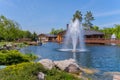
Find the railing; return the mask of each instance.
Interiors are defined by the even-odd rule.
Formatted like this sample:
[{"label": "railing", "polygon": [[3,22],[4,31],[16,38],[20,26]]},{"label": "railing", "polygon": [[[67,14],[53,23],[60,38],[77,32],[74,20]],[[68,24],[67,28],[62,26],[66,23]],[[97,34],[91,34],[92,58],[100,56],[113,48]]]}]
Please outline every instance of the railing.
[{"label": "railing", "polygon": [[102,38],[86,38],[85,41],[87,43],[96,43],[100,44],[98,43],[105,44],[110,44],[111,43],[120,44],[120,39],[114,39],[114,40]]}]

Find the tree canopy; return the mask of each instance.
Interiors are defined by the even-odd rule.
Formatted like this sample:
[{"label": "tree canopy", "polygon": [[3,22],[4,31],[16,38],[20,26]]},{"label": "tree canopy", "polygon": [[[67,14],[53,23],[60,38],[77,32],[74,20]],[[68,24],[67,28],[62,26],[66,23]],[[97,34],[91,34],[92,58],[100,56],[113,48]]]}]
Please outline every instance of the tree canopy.
[{"label": "tree canopy", "polygon": [[73,16],[73,22],[77,17],[77,20],[78,18],[81,23],[84,18],[84,21],[83,25],[86,29],[90,29],[94,26],[93,25],[91,21],[95,20],[94,19],[93,15],[91,11],[87,11],[87,12],[84,16],[83,18],[81,11],[79,11],[77,10]]},{"label": "tree canopy", "polygon": [[99,27],[98,26],[94,26],[90,29],[97,31],[99,31]]},{"label": "tree canopy", "polygon": [[83,24],[83,25],[85,29],[89,29],[103,32],[105,34],[105,38],[111,38],[111,35],[114,34],[115,34],[118,39],[120,39],[120,24],[114,25],[114,27],[110,28],[111,27],[106,27],[102,29],[99,28],[99,26],[93,26],[92,21],[95,20],[91,11],[87,11],[85,15],[84,16],[83,18],[81,11],[79,11],[77,10],[73,16],[73,22],[76,18],[80,20],[80,22],[84,21]]},{"label": "tree canopy", "polygon": [[113,25],[115,26],[111,28],[104,28],[100,30],[105,34],[105,38],[111,38],[111,35],[114,34],[115,34],[118,39],[120,39],[120,25],[119,24],[115,24],[117,25]]},{"label": "tree canopy", "polygon": [[56,29],[52,28],[50,32],[50,34],[56,35],[60,32],[65,31],[61,28],[62,29]]},{"label": "tree canopy", "polygon": [[29,31],[25,31],[21,29],[20,30],[20,25],[16,22],[5,17],[6,16],[1,15],[0,18],[0,40],[11,41],[16,40],[20,38],[32,38],[33,34]]},{"label": "tree canopy", "polygon": [[93,27],[93,24],[90,22],[94,20],[94,18],[91,11],[87,11],[86,15],[85,13],[84,21],[85,19],[84,26],[88,29],[89,29]]},{"label": "tree canopy", "polygon": [[93,26],[92,29],[93,30],[99,31],[104,33],[105,37],[105,38],[110,39],[112,34],[115,34],[117,39],[120,39],[120,24],[116,24],[116,25],[113,26],[115,27],[105,27],[101,29],[100,30],[99,26]]},{"label": "tree canopy", "polygon": [[82,13],[81,12],[77,10],[73,16],[73,22],[76,18],[79,19],[80,22],[82,22]]}]

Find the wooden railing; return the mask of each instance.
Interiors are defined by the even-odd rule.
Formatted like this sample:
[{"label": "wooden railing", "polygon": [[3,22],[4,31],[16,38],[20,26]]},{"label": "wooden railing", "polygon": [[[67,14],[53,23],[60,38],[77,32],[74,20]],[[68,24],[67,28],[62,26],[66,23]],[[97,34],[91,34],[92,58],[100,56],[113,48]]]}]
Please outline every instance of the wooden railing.
[{"label": "wooden railing", "polygon": [[94,43],[98,44],[96,43],[101,44],[110,44],[111,43],[120,44],[120,39],[113,39],[115,40],[101,38],[91,38],[87,39],[86,37],[85,42],[88,43]]}]

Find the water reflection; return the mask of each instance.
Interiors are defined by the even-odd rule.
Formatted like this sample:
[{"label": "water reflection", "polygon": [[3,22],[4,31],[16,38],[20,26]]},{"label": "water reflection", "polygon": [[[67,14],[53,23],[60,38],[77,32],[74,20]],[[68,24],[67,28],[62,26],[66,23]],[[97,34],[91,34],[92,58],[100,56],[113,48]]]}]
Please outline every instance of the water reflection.
[{"label": "water reflection", "polygon": [[77,63],[81,66],[85,66],[84,67],[86,66],[90,68],[91,66],[91,57],[90,53],[86,52],[82,53],[83,52],[79,52],[77,53],[73,53],[73,59],[75,59]]},{"label": "water reflection", "polygon": [[73,55],[73,59],[77,61],[76,54],[74,51]]}]

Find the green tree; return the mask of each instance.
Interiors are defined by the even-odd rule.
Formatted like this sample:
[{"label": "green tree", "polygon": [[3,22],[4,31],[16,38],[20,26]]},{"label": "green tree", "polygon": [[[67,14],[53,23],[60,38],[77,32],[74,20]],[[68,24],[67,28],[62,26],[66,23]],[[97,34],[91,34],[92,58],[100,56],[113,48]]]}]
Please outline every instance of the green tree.
[{"label": "green tree", "polygon": [[81,11],[79,11],[77,10],[73,16],[73,22],[76,18],[79,19],[80,22],[82,22],[82,15]]},{"label": "green tree", "polygon": [[105,37],[106,38],[110,39],[112,34],[114,33],[114,28],[104,28],[100,30],[104,33]]},{"label": "green tree", "polygon": [[25,31],[25,38],[32,38],[32,33],[29,31]]},{"label": "green tree", "polygon": [[3,39],[7,41],[15,40],[18,36],[17,35],[19,28],[18,26],[20,26],[16,23],[18,22],[13,21],[8,19],[2,15],[1,17],[0,15],[0,32],[1,36],[0,34],[1,39]]},{"label": "green tree", "polygon": [[94,20],[94,19],[93,15],[91,11],[87,11],[87,13],[86,13],[84,18],[85,22],[83,25],[87,28],[85,29],[89,29],[92,28],[93,24],[90,22]]},{"label": "green tree", "polygon": [[109,38],[110,39],[112,34],[115,34],[117,39],[120,39],[120,25],[118,24],[116,25],[112,28],[104,28],[100,30],[105,34],[105,38]]},{"label": "green tree", "polygon": [[32,33],[29,31],[24,31],[18,27],[20,27],[20,25],[18,23],[12,20],[6,18],[5,16],[1,15],[0,18],[0,40],[11,41],[21,38],[25,38],[23,37],[28,38],[32,38]]},{"label": "green tree", "polygon": [[116,26],[115,24],[114,32],[118,39],[120,39],[120,25],[118,23]]},{"label": "green tree", "polygon": [[64,31],[61,27],[61,29],[56,29],[52,28],[50,32],[50,34],[56,35],[61,32]]},{"label": "green tree", "polygon": [[56,34],[56,30],[53,28],[52,27],[50,34]]},{"label": "green tree", "polygon": [[94,26],[90,29],[97,31],[99,31],[99,27],[98,26]]},{"label": "green tree", "polygon": [[36,41],[38,37],[36,33],[34,32],[32,35],[32,40],[35,41]]}]

